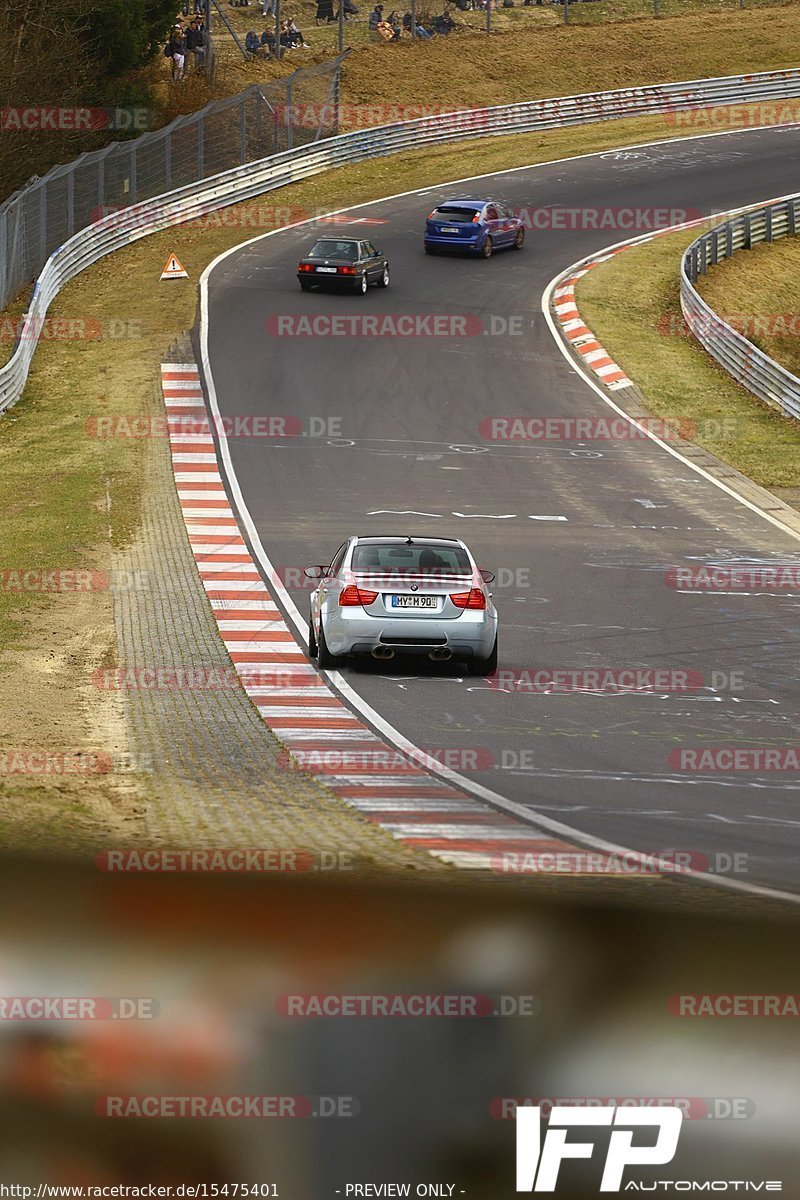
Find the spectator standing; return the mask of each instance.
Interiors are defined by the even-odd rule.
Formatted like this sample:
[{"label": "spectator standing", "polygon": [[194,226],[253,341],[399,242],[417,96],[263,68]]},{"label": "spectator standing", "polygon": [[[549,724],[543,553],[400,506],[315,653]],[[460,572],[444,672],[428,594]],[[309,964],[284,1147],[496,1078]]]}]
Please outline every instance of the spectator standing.
[{"label": "spectator standing", "polygon": [[205,71],[206,53],[206,47],[207,43],[204,23],[201,18],[197,17],[194,22],[194,38],[195,44],[194,48],[195,66],[196,71],[201,72]]},{"label": "spectator standing", "polygon": [[175,24],[170,39],[169,47],[172,60],[172,77],[174,82],[178,82],[184,79],[186,47],[186,42],[181,25]]},{"label": "spectator standing", "polygon": [[317,7],[315,20],[318,25],[322,22],[331,23],[334,19],[333,0],[317,0]]}]

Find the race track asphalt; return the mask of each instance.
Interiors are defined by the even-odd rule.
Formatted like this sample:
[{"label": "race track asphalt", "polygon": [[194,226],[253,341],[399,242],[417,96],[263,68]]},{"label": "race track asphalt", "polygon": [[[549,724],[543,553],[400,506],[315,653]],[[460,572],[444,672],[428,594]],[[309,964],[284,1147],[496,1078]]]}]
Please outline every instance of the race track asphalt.
[{"label": "race track asphalt", "polygon": [[[438,197],[474,191],[526,208],[676,210],[707,214],[797,191],[800,129],[786,128],[667,143],[534,167],[371,204],[352,214],[382,224],[332,226],[371,238],[391,257],[392,287],[362,297],[300,292],[294,274],[298,258],[317,231],[298,227],[269,236],[222,259],[209,278],[209,359],[221,411],[225,416],[284,415],[299,419],[308,437],[231,439],[228,446],[244,499],[272,562],[295,583],[304,564],[326,562],[349,533],[409,532],[463,537],[481,563],[501,573],[493,589],[501,620],[500,669],[520,673],[538,669],[652,667],[703,673],[703,687],[685,693],[556,695],[503,690],[482,679],[462,678],[457,668],[369,663],[344,667],[347,682],[381,715],[417,745],[464,752],[450,760],[466,777],[586,833],[647,852],[678,848],[709,856],[746,854],[746,879],[800,892],[799,780],[793,772],[687,772],[675,768],[669,753],[680,747],[784,747],[798,743],[800,597],[795,594],[681,594],[665,584],[669,567],[710,564],[800,562],[799,543],[648,440],[491,442],[482,435],[481,421],[501,416],[562,417],[614,415],[565,362],[539,310],[543,290],[560,269],[627,236],[615,228],[546,229],[530,234],[523,253],[497,253],[490,261],[424,255],[421,236],[424,218]],[[469,317],[480,332],[461,337],[277,336],[275,318],[307,314],[443,314]],[[300,612],[307,612],[307,590],[289,586]],[[733,687],[722,679],[739,671]]]}]

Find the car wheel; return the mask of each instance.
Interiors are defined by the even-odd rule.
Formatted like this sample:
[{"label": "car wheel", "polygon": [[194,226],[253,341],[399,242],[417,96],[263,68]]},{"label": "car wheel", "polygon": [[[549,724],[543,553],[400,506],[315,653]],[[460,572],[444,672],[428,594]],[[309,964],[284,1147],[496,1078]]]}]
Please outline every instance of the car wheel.
[{"label": "car wheel", "polygon": [[487,658],[473,658],[467,661],[467,674],[474,676],[486,676],[496,672],[498,663],[498,640],[496,636],[493,648],[490,654]]},{"label": "car wheel", "polygon": [[382,275],[378,281],[378,286],[382,288],[388,288],[390,281],[390,277],[389,268],[387,264],[383,271]]},{"label": "car wheel", "polygon": [[312,285],[310,281],[306,280],[300,280],[299,282],[302,291],[307,292],[311,290]]},{"label": "car wheel", "polygon": [[520,228],[517,232],[513,246],[514,249],[519,250],[523,248],[525,237],[525,232],[524,228]]},{"label": "car wheel", "polygon": [[316,659],[318,655],[318,647],[313,625],[313,621],[309,617],[308,638],[308,653],[310,658]]},{"label": "car wheel", "polygon": [[483,258],[487,259],[491,257],[493,252],[493,243],[491,237],[488,235],[481,248],[480,253]]},{"label": "car wheel", "polygon": [[317,660],[318,666],[322,669],[334,669],[338,667],[340,662],[340,657],[329,652],[325,638],[324,629],[324,625],[321,619],[320,625],[320,629],[317,647]]},{"label": "car wheel", "polygon": [[356,285],[356,290],[359,294],[364,295],[367,293],[368,287],[368,282],[366,272],[361,277],[359,281]]}]

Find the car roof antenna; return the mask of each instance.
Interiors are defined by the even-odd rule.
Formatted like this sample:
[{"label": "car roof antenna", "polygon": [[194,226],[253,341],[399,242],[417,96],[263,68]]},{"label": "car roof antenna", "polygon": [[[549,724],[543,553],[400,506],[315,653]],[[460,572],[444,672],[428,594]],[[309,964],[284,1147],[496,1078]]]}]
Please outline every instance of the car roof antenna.
[{"label": "car roof antenna", "polygon": [[409,534],[406,539],[406,543],[407,545],[411,545],[413,544],[413,540],[411,536]]}]

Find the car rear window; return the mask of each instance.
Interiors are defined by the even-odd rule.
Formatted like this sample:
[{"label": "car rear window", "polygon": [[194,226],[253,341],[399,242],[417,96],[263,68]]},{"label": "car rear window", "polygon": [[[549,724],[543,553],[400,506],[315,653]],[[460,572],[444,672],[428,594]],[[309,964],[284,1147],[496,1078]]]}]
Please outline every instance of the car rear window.
[{"label": "car rear window", "polygon": [[460,222],[465,223],[472,222],[475,214],[481,210],[476,207],[467,207],[451,205],[443,205],[434,210],[434,217],[448,220],[454,223]]},{"label": "car rear window", "polygon": [[388,544],[371,543],[357,545],[353,551],[352,568],[354,572],[388,572],[402,574],[471,574],[472,569],[467,554],[461,547],[448,544]]},{"label": "car rear window", "polygon": [[358,256],[358,244],[350,241],[320,240],[311,249],[308,257],[341,258],[354,261]]}]

